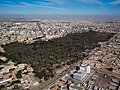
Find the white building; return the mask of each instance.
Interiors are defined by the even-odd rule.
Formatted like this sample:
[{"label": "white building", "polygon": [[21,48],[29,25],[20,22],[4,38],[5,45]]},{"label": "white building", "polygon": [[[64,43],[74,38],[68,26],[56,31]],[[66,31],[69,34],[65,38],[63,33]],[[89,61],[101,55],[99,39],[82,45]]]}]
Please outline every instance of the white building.
[{"label": "white building", "polygon": [[86,65],[82,64],[80,67],[80,71],[87,72],[85,73],[90,73],[91,71],[91,66],[90,65]]},{"label": "white building", "polygon": [[88,73],[92,72],[91,71],[91,66],[89,65],[81,65],[80,68],[80,70],[76,71],[78,72],[73,74],[73,78],[77,80],[83,80],[87,74]]},{"label": "white building", "polygon": [[91,71],[91,67],[92,66],[88,65],[86,67],[86,71],[85,69],[86,73],[90,73]]},{"label": "white building", "polygon": [[74,79],[79,80],[83,80],[85,78],[86,74],[85,72],[80,72],[82,73],[78,72],[80,73],[75,73],[73,76]]}]

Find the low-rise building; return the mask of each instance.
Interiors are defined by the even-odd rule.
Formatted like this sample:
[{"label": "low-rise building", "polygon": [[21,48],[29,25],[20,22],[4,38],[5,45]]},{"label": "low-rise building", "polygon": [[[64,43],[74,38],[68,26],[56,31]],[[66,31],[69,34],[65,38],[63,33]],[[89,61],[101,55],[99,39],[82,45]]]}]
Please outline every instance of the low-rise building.
[{"label": "low-rise building", "polygon": [[69,90],[85,90],[79,85],[81,84],[74,83],[69,86]]}]

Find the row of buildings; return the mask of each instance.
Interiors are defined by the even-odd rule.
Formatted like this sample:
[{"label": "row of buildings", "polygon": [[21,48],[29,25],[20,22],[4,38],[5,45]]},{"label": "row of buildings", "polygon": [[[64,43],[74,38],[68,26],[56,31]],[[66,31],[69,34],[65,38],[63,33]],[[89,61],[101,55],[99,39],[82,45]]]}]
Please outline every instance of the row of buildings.
[{"label": "row of buildings", "polygon": [[0,44],[4,44],[13,42],[17,42],[32,43],[36,41],[36,39],[49,40],[49,39],[62,37],[69,33],[81,32],[85,32],[91,30],[103,32],[110,32],[115,33],[120,31],[120,22],[101,22],[79,21],[75,21],[77,22],[73,21],[69,22],[63,21],[49,22],[51,21],[45,21],[41,22],[0,22]]}]

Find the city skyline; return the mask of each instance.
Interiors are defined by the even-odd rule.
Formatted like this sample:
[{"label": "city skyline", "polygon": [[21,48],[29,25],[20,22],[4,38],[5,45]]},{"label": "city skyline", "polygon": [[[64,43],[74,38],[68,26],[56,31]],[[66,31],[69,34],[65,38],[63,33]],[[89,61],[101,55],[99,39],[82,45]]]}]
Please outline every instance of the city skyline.
[{"label": "city skyline", "polygon": [[40,15],[38,14],[43,15],[43,14],[50,15],[48,14],[57,15],[120,15],[120,11],[119,13],[120,7],[120,0],[18,0],[20,1],[16,0],[6,0],[2,1],[2,0],[0,2],[0,14],[27,14]]}]

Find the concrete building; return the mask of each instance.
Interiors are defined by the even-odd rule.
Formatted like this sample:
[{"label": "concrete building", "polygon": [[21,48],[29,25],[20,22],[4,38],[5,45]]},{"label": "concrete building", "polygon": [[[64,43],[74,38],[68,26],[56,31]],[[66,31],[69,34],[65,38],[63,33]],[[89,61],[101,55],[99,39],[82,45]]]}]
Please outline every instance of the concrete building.
[{"label": "concrete building", "polygon": [[80,72],[73,74],[73,78],[77,80],[83,80],[85,78],[86,74],[85,72]]},{"label": "concrete building", "polygon": [[90,65],[86,65],[82,64],[80,67],[80,71],[87,72],[85,73],[90,73],[91,71],[91,66]]},{"label": "concrete building", "polygon": [[88,73],[92,72],[91,71],[91,66],[90,65],[86,65],[82,64],[79,68],[81,68],[77,71],[78,72],[73,74],[73,78],[77,80],[83,80],[87,74]]}]

